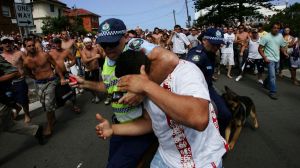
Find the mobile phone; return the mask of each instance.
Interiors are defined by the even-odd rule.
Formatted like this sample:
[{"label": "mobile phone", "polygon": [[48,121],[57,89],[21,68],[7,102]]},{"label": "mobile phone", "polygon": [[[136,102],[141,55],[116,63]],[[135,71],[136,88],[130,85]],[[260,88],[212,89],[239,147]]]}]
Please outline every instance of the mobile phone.
[{"label": "mobile phone", "polygon": [[70,82],[71,83],[75,83],[76,85],[77,81],[76,78],[71,76],[68,77],[70,78],[68,78]]}]

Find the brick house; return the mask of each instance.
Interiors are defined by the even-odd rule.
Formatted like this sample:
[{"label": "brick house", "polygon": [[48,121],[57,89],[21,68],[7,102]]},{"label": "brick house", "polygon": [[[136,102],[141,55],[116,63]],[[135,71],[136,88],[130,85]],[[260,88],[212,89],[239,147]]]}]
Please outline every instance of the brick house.
[{"label": "brick house", "polygon": [[14,0],[1,0],[0,3],[0,32],[3,32],[4,34],[8,34],[12,32],[13,31],[18,32],[19,30],[15,18],[16,20],[15,13],[14,4]]},{"label": "brick house", "polygon": [[102,17],[98,15],[85,9],[80,8],[76,8],[76,9],[67,10],[65,11],[65,15],[69,17],[71,21],[73,18],[78,17],[82,18],[83,22],[83,25],[86,30],[90,32],[95,31],[97,31],[99,26],[99,17]]}]

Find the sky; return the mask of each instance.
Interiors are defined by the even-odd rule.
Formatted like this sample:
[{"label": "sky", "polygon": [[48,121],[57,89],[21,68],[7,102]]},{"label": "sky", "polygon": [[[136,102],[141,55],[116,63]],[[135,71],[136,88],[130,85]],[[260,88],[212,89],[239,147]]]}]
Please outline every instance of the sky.
[{"label": "sky", "polygon": [[[186,27],[187,13],[185,4],[185,0],[59,0],[67,4],[71,9],[75,4],[76,8],[83,8],[88,10],[101,16],[100,23],[105,20],[112,17],[117,18],[123,20],[127,27],[127,29],[133,29],[138,26],[143,29],[147,29],[152,30],[156,27],[169,29],[173,29],[174,23],[173,11],[175,9],[176,23],[182,26],[182,27]],[[188,0],[188,6],[189,14],[193,21],[195,11],[194,6],[192,0]],[[284,4],[285,0],[277,0],[273,3],[278,4]],[[288,0],[291,5],[296,2],[300,2],[300,0]]]}]

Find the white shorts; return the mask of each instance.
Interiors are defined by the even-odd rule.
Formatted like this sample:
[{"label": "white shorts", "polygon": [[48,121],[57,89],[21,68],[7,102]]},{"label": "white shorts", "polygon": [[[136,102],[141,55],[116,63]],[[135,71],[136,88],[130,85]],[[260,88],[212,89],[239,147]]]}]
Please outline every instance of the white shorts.
[{"label": "white shorts", "polygon": [[234,53],[222,53],[221,60],[221,64],[226,65],[235,65],[234,60]]},{"label": "white shorts", "polygon": [[295,59],[293,58],[295,57],[290,57],[290,61],[292,69],[293,68],[300,68],[300,57],[299,57]]}]

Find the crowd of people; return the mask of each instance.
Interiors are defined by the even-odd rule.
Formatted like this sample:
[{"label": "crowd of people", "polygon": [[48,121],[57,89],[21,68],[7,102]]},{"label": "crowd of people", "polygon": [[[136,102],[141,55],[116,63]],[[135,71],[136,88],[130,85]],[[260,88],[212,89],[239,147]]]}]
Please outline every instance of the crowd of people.
[{"label": "crowd of people", "polygon": [[[225,102],[213,87],[213,81],[217,80],[219,75],[225,71],[227,77],[231,79],[236,76],[235,80],[239,81],[244,77],[246,72],[257,74],[257,82],[263,87],[269,90],[269,97],[277,100],[276,75],[282,76],[282,71],[286,64],[290,70],[293,84],[299,85],[296,75],[296,71],[300,66],[299,46],[300,42],[288,26],[283,27],[278,23],[273,24],[270,33],[264,31],[263,25],[245,27],[242,23],[237,27],[223,26],[217,27],[213,26],[201,28],[193,27],[189,29],[183,28],[179,25],[175,25],[173,30],[155,28],[152,32],[138,27],[134,30],[127,30],[125,24],[119,19],[112,18],[102,22],[96,35],[89,34],[82,36],[70,35],[68,31],[64,31],[41,37],[35,35],[22,39],[20,35],[13,32],[7,36],[1,33],[0,62],[0,95],[1,129],[12,132],[33,135],[37,138],[40,144],[44,143],[43,139],[53,134],[55,119],[55,110],[68,100],[72,102],[72,110],[76,113],[81,113],[75,98],[86,90],[92,94],[91,103],[97,103],[101,101],[99,92],[106,93],[104,104],[113,106],[113,117],[111,123],[99,114],[95,115],[99,123],[96,127],[96,134],[101,138],[105,139],[110,137],[110,147],[107,167],[136,167],[150,147],[158,146],[150,167],[222,167],[222,157],[226,151],[234,148],[233,144],[227,144],[223,137],[226,128],[232,116]],[[29,124],[31,120],[29,109],[28,86],[25,78],[31,78],[35,80],[37,92],[47,117],[47,123],[45,128],[40,125]],[[15,121],[22,108],[24,112],[24,123]],[[262,78],[267,68],[267,78]],[[237,70],[235,75],[233,69]]]}]

